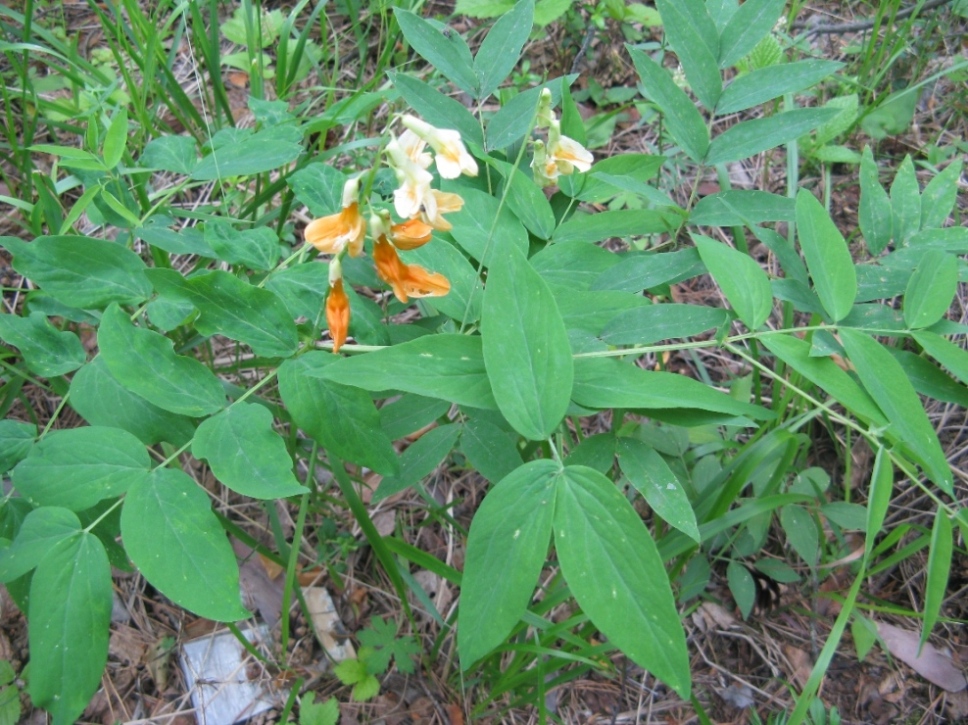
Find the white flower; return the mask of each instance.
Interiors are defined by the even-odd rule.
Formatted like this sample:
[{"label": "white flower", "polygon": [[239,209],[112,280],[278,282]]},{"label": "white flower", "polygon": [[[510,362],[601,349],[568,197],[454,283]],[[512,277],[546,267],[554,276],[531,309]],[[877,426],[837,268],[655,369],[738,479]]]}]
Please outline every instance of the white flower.
[{"label": "white flower", "polygon": [[575,140],[561,134],[559,122],[555,121],[549,128],[549,143],[547,151],[550,160],[554,162],[561,173],[567,175],[573,173],[576,169],[581,172],[587,172],[591,167],[594,161],[593,155],[579,143]]},{"label": "white flower", "polygon": [[458,131],[449,129],[440,129],[413,116],[405,115],[400,118],[404,126],[422,139],[434,149],[437,168],[442,178],[451,179],[456,178],[463,174],[470,176],[477,176],[478,168],[475,160],[468,152],[462,141]]},{"label": "white flower", "polygon": [[393,137],[386,147],[386,152],[389,158],[389,164],[394,170],[400,185],[394,192],[394,206],[399,216],[406,219],[417,215],[422,207],[431,215],[436,215],[436,202],[430,185],[434,177],[410,157],[402,147],[397,139]]}]

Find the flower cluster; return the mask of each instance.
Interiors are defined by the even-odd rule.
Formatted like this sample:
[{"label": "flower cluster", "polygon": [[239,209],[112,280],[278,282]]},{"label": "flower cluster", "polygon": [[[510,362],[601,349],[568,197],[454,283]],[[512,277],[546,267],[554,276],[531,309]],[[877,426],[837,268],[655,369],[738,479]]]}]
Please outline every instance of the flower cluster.
[{"label": "flower cluster", "polygon": [[552,98],[551,91],[546,88],[542,90],[539,104],[536,129],[547,128],[548,138],[547,146],[539,139],[533,143],[533,160],[531,166],[535,182],[541,187],[556,185],[559,175],[570,175],[575,171],[586,172],[590,169],[594,160],[592,154],[579,143],[561,133],[560,124],[551,107]]},{"label": "flower cluster", "polygon": [[464,200],[457,194],[443,192],[432,188],[433,174],[428,170],[434,162],[441,178],[450,179],[463,175],[476,176],[478,170],[476,162],[466,149],[457,131],[437,128],[413,116],[405,115],[399,119],[405,129],[398,137],[392,134],[385,148],[386,161],[396,175],[398,187],[394,192],[393,208],[403,221],[394,223],[390,211],[385,209],[373,211],[366,221],[360,209],[360,176],[350,178],[344,185],[341,212],[311,221],[304,233],[305,240],[321,253],[333,255],[329,270],[330,291],[326,303],[326,316],[333,342],[333,353],[337,352],[346,340],[350,317],[349,301],[343,285],[341,257],[346,253],[354,257],[362,254],[368,226],[373,243],[372,255],[377,273],[392,289],[395,296],[404,304],[411,298],[441,296],[449,293],[450,285],[445,276],[402,261],[397,252],[415,249],[429,242],[434,230],[445,231],[452,227],[443,214],[460,211]]}]

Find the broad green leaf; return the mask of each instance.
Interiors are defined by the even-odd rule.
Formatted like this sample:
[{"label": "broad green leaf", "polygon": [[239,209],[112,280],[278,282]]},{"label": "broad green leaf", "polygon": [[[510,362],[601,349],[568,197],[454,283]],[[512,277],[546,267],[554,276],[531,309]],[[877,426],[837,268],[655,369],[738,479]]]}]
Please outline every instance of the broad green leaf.
[{"label": "broad green leaf", "polygon": [[217,181],[239,176],[250,176],[274,170],[296,160],[304,152],[301,144],[294,141],[271,136],[264,132],[254,134],[239,142],[221,145],[199,161],[189,177],[197,181]]},{"label": "broad green leaf", "polygon": [[76,722],[99,687],[107,660],[112,601],[111,569],[103,546],[94,534],[80,532],[75,536],[56,544],[38,565],[31,582],[28,626],[31,672],[28,689],[33,704],[49,710],[54,725],[69,725]]},{"label": "broad green leaf", "polygon": [[218,480],[237,493],[257,499],[278,499],[308,493],[308,489],[299,484],[292,471],[293,463],[283,440],[273,429],[273,414],[263,406],[244,403],[236,403],[227,409],[203,422],[196,431],[192,446],[192,454],[197,458],[206,460]]},{"label": "broad green leaf", "polygon": [[[651,316],[646,313],[639,315],[635,311],[670,306],[666,305],[654,305],[644,296],[618,291],[573,291],[565,287],[554,288],[556,302],[567,330],[586,330],[590,335],[607,337],[628,335],[632,339],[664,339],[674,325],[682,332],[681,320],[674,311],[678,305],[672,305],[672,310],[661,312],[657,309]],[[709,316],[698,310],[713,309],[696,307],[689,323],[698,327]],[[717,310],[720,324],[729,316],[722,310]],[[654,332],[651,325],[661,320],[664,324],[661,329]],[[660,333],[659,338],[652,337],[656,332]]]},{"label": "broad green leaf", "polygon": [[584,174],[584,181],[577,195],[578,199],[591,203],[599,203],[615,197],[621,190],[630,191],[641,189],[643,194],[648,193],[648,182],[654,178],[667,157],[654,155],[634,153],[625,153],[596,162],[588,172]]},{"label": "broad green leaf", "polygon": [[561,475],[560,465],[545,458],[522,465],[491,489],[474,515],[469,531],[461,589],[461,606],[458,612],[458,649],[462,668],[466,670],[500,644],[524,615],[547,557],[555,506],[555,482]]},{"label": "broad green leaf", "polygon": [[413,13],[398,7],[394,11],[394,16],[409,45],[439,72],[465,92],[478,99],[483,97],[470,53],[463,41],[455,42],[452,34],[446,35],[431,24]]},{"label": "broad green leaf", "polygon": [[945,509],[940,506],[936,512],[931,538],[926,573],[923,625],[919,646],[923,647],[940,617],[942,607],[947,596],[953,549],[952,524]]},{"label": "broad green leaf", "polygon": [[104,426],[123,429],[137,437],[143,443],[149,445],[164,441],[180,446],[190,441],[194,433],[194,427],[189,419],[158,407],[130,391],[119,383],[109,371],[103,356],[99,356],[79,370],[71,379],[69,404],[92,426]]},{"label": "broad green leaf", "polygon": [[860,504],[838,501],[822,504],[821,511],[825,517],[843,530],[865,531],[867,512],[866,507]]},{"label": "broad green leaf", "polygon": [[691,160],[698,162],[704,159],[710,146],[709,131],[700,113],[685,92],[676,85],[669,73],[642,50],[626,46],[642,85],[649,98],[659,109],[667,120],[666,127],[670,135]]},{"label": "broad green leaf", "polygon": [[277,264],[281,255],[281,248],[275,232],[265,226],[236,230],[228,220],[216,218],[208,221],[205,226],[204,235],[205,242],[209,245],[218,260],[234,264],[241,264],[253,270],[270,270]]},{"label": "broad green leaf", "polygon": [[391,443],[380,427],[379,415],[369,395],[361,389],[319,377],[337,365],[338,358],[330,353],[316,351],[285,362],[278,370],[279,386],[283,401],[298,426],[325,448],[342,459],[366,466],[379,473],[390,474],[397,471],[397,459]]},{"label": "broad green leaf", "polygon": [[489,267],[494,263],[495,258],[505,256],[513,249],[526,254],[528,247],[528,232],[507,206],[501,207],[499,200],[484,192],[474,189],[468,189],[461,192],[465,202],[463,209],[459,213],[448,215],[448,220],[453,226],[449,233],[464,250],[477,260]]},{"label": "broad green leaf", "polygon": [[855,302],[859,303],[892,298],[903,294],[913,273],[913,268],[901,267],[886,262],[888,258],[883,256],[880,264],[856,264],[855,268],[858,284],[858,294]]},{"label": "broad green leaf", "polygon": [[870,486],[868,497],[865,546],[866,556],[870,555],[879,536],[893,495],[894,477],[893,465],[887,450],[878,445],[870,478]]},{"label": "broad green leaf", "polygon": [[720,34],[719,45],[719,67],[726,68],[734,65],[754,49],[759,42],[771,32],[785,7],[785,0],[746,0],[732,15]]},{"label": "broad green leaf", "polygon": [[82,526],[76,514],[64,507],[45,506],[28,511],[13,542],[8,548],[0,550],[0,582],[8,583],[34,569],[56,544],[81,532]]},{"label": "broad green leaf", "polygon": [[125,313],[114,304],[105,311],[98,334],[99,348],[111,374],[121,385],[156,406],[174,413],[195,417],[214,413],[225,406],[225,393],[217,377],[206,367],[195,359],[174,354],[172,339],[146,329],[133,326]]},{"label": "broad green leaf", "polygon": [[566,330],[549,287],[522,255],[513,249],[506,256],[495,260],[490,268],[485,290],[481,324],[484,360],[495,398],[502,413],[518,432],[533,440],[544,440],[560,423],[568,407],[573,375],[573,364]]},{"label": "broad green leaf", "polygon": [[575,380],[571,398],[579,405],[595,409],[615,408],[658,409],[692,408],[738,416],[747,416],[754,419],[770,419],[773,414],[764,408],[736,400],[697,381],[677,374],[644,370],[630,364],[611,359],[595,358],[580,358],[575,360]]},{"label": "broad green leaf", "polygon": [[232,548],[204,490],[180,469],[158,468],[130,489],[125,499],[121,516],[121,530],[126,551],[149,583],[174,602],[198,615],[220,622],[234,622],[250,616],[241,603],[239,592],[239,568]]},{"label": "broad green leaf", "polygon": [[507,147],[524,137],[531,129],[536,119],[537,106],[542,89],[546,87],[552,92],[552,105],[557,104],[560,100],[562,83],[570,83],[575,76],[567,76],[563,79],[556,79],[540,85],[518,94],[502,106],[500,110],[492,117],[487,126],[486,146],[488,150],[499,150]]},{"label": "broad green leaf", "polygon": [[442,297],[425,300],[425,304],[430,304],[440,312],[464,324],[472,324],[480,319],[484,287],[477,269],[455,245],[443,239],[434,239],[429,243],[404,254],[405,262],[419,264],[430,270],[443,274],[450,281],[450,292]]},{"label": "broad green leaf", "polygon": [[720,41],[715,25],[710,17],[702,0],[656,0],[656,7],[660,13],[667,40],[676,54],[695,94],[707,109],[714,109],[722,90],[722,82],[719,69]]},{"label": "broad green leaf", "polygon": [[[489,18],[499,16],[511,10],[515,5],[514,0],[458,0],[454,10],[455,14],[464,15],[476,18]],[[540,26],[545,26],[562,16],[571,6],[571,0],[538,0],[535,6],[534,23]]]},{"label": "broad green leaf", "polygon": [[[806,138],[802,141],[809,147],[815,147],[817,156],[837,155],[832,146],[826,146],[852,129],[857,119],[859,104],[859,98],[857,94],[847,94],[833,97],[825,104],[824,108],[835,110],[835,114],[816,129],[813,139]],[[860,160],[860,156],[854,152],[854,164]]]},{"label": "broad green leaf", "polygon": [[950,214],[957,199],[958,181],[961,177],[962,161],[958,159],[949,164],[944,170],[932,178],[925,188],[921,196],[921,229],[930,229],[942,226]]},{"label": "broad green leaf", "polygon": [[68,373],[82,366],[86,360],[86,353],[77,335],[71,332],[59,330],[52,325],[44,313],[34,312],[25,318],[14,314],[0,314],[0,339],[19,349],[28,368],[38,375],[45,377],[54,377]]},{"label": "broad green leaf", "polygon": [[878,170],[869,146],[865,146],[860,166],[860,197],[858,213],[858,222],[869,251],[873,255],[877,255],[887,247],[893,235],[893,215],[889,195],[880,184]]},{"label": "broad green leaf", "polygon": [[272,292],[255,286],[227,272],[215,270],[210,272],[180,281],[180,288],[201,313],[194,323],[199,332],[206,335],[219,334],[247,345],[258,355],[268,357],[290,357],[298,348],[298,335],[292,318],[283,302]]},{"label": "broad green leaf", "polygon": [[450,408],[450,402],[412,394],[404,394],[395,400],[384,405],[379,410],[381,427],[390,439],[398,439],[420,430],[428,426],[447,412]]},{"label": "broad green leaf", "polygon": [[757,190],[729,190],[704,197],[695,206],[689,216],[690,223],[702,226],[740,226],[746,224],[755,224],[767,221],[795,221],[795,204],[793,199]]},{"label": "broad green leaf", "polygon": [[508,76],[516,66],[532,29],[534,13],[534,0],[519,0],[511,11],[498,20],[488,32],[474,59],[473,66],[479,81],[479,99],[487,98]]},{"label": "broad green leaf", "polygon": [[694,511],[681,482],[660,454],[645,442],[624,436],[618,440],[618,459],[622,471],[632,484],[646,500],[651,508],[666,522],[700,544],[700,536]]},{"label": "broad green leaf", "polygon": [[[504,184],[510,178],[511,189],[506,198],[508,205],[513,213],[530,232],[542,239],[550,239],[557,223],[550,204],[544,193],[524,171],[510,164],[488,158],[487,163],[498,169],[504,178]],[[501,197],[503,191],[503,185],[496,196]]]},{"label": "broad green leaf", "polygon": [[968,387],[959,383],[928,359],[909,351],[895,348],[886,348],[890,354],[898,360],[908,378],[919,394],[928,396],[940,401],[952,403],[959,406],[968,408]]},{"label": "broad green leaf", "polygon": [[62,235],[37,238],[28,244],[11,237],[5,237],[0,241],[14,256],[12,265],[15,270],[38,285],[49,295],[63,304],[82,309],[101,308],[113,302],[137,304],[143,302],[151,292],[150,285],[144,275],[145,265],[138,255],[118,243],[84,236]]},{"label": "broad green leaf", "polygon": [[480,147],[484,147],[484,138],[480,125],[472,114],[458,101],[445,95],[428,84],[404,73],[390,72],[389,77],[409,105],[421,116],[441,128],[449,128],[459,131],[465,143],[469,142]]},{"label": "broad green leaf", "polygon": [[105,498],[112,498],[124,494],[131,486],[144,479],[150,468],[150,459],[143,443],[130,433],[117,428],[91,426],[52,431],[34,446],[27,457],[14,468],[12,475],[14,485],[32,504],[44,506],[60,506],[76,511],[83,511]]},{"label": "broad green leaf", "polygon": [[127,136],[129,128],[127,110],[122,106],[113,116],[106,132],[102,150],[105,166],[110,169],[114,169],[121,161],[127,142]]},{"label": "broad green leaf", "polygon": [[483,476],[492,483],[497,483],[524,463],[516,444],[516,437],[485,419],[475,416],[466,420],[461,433],[460,446],[461,451],[471,465]]},{"label": "broad green leaf", "polygon": [[338,212],[341,208],[343,186],[350,177],[333,166],[322,163],[312,163],[288,176],[286,182],[293,192],[299,202],[306,205],[313,216],[322,217]]},{"label": "broad green leaf", "polygon": [[454,334],[439,334],[423,337],[367,354],[339,359],[318,371],[318,375],[332,381],[373,391],[392,389],[445,400],[472,407],[491,409],[497,408],[485,368],[480,337]]},{"label": "broad green leaf", "polygon": [[604,272],[623,261],[621,256],[596,245],[578,241],[550,244],[530,258],[531,265],[553,288],[562,287],[574,291],[586,290]]},{"label": "broad green leaf", "polygon": [[553,236],[554,242],[559,244],[577,241],[588,242],[597,242],[612,237],[638,236],[671,232],[675,225],[676,215],[668,211],[645,209],[624,209],[590,214],[579,212],[558,227]]},{"label": "broad green leaf", "polygon": [[813,86],[824,78],[842,68],[844,64],[827,60],[811,59],[756,69],[737,77],[724,89],[716,108],[717,115],[723,115],[739,112],[789,93],[796,93]]},{"label": "broad green leaf", "polygon": [[840,321],[852,310],[857,292],[856,274],[850,252],[846,242],[827,212],[809,191],[801,189],[797,196],[796,206],[797,234],[815,289],[824,308],[834,322]]},{"label": "broad green leaf", "polygon": [[891,256],[897,255],[900,259],[906,252],[914,256],[920,251],[930,248],[935,248],[960,254],[968,253],[968,227],[949,227],[941,229],[930,229],[921,231],[910,238],[908,251],[904,249],[894,252]]},{"label": "broad green leaf", "polygon": [[586,437],[578,446],[571,450],[565,460],[567,466],[586,466],[607,475],[611,472],[615,464],[617,445],[617,440],[615,435],[611,433],[603,433]]},{"label": "broad green leaf", "polygon": [[766,335],[759,338],[763,345],[778,358],[816,385],[823,389],[837,401],[859,416],[878,426],[885,426],[888,422],[874,401],[849,375],[828,357],[812,357],[809,343],[789,335]]},{"label": "broad green leaf", "polygon": [[754,331],[760,328],[770,315],[773,305],[773,295],[769,279],[758,263],[749,256],[722,243],[698,234],[692,234],[693,239],[705,265],[736,313],[750,331]]},{"label": "broad green leaf", "polygon": [[375,503],[416,484],[431,473],[448,455],[453,448],[461,431],[461,426],[454,424],[449,424],[436,427],[425,433],[407,448],[400,457],[399,470],[396,474],[384,477],[371,499]]},{"label": "broad green leaf", "polygon": [[0,420],[0,474],[5,474],[28,455],[37,433],[37,425],[9,419]]},{"label": "broad green leaf", "polygon": [[930,326],[945,316],[957,291],[959,266],[956,257],[939,250],[929,250],[923,254],[918,265],[911,276],[904,295],[903,310],[905,321],[910,328],[915,329]]},{"label": "broad green leaf", "polygon": [[197,227],[185,227],[176,231],[160,224],[155,225],[147,224],[133,229],[133,234],[148,244],[166,251],[172,254],[195,254],[203,257],[214,258],[215,253],[205,240],[203,232]]},{"label": "broad green leaf", "polygon": [[815,520],[807,509],[798,505],[791,505],[782,507],[780,514],[780,522],[789,543],[794,550],[808,566],[813,566],[817,563],[819,554],[819,535]]},{"label": "broad green leaf", "polygon": [[819,108],[801,108],[780,113],[768,117],[751,119],[736,124],[712,140],[705,161],[709,165],[741,160],[791,141],[825,122],[837,114],[838,110]]},{"label": "broad green leaf", "polygon": [[619,290],[629,292],[638,292],[665,284],[671,284],[703,274],[706,270],[696,249],[689,248],[673,252],[660,253],[652,252],[631,252],[618,256],[619,262],[600,274],[590,287],[591,290]]},{"label": "broad green leaf", "polygon": [[669,685],[683,697],[689,697],[690,683],[688,651],[668,577],[655,544],[639,515],[615,485],[599,472],[580,466],[568,466],[557,483],[554,507],[554,539],[562,573],[578,603],[598,629],[633,661]]},{"label": "broad green leaf", "polygon": [[864,333],[849,329],[840,329],[841,340],[862,383],[884,412],[890,424],[890,429],[907,447],[930,479],[950,495],[952,490],[952,473],[934,430],[914,389],[900,365],[881,345]]},{"label": "broad green leaf", "polygon": [[921,201],[918,182],[916,176],[914,166],[910,156],[906,156],[898,169],[890,190],[890,199],[893,216],[893,235],[896,246],[904,246],[913,235],[919,231],[921,219]]},{"label": "broad green leaf", "polygon": [[963,383],[968,385],[968,352],[939,335],[926,330],[913,333],[914,338],[924,349],[930,355],[959,379]]},{"label": "broad green leaf", "polygon": [[196,147],[195,141],[191,136],[183,135],[166,135],[151,140],[146,144],[138,162],[141,167],[166,171],[183,175],[190,175],[197,162]]},{"label": "broad green leaf", "polygon": [[739,609],[743,619],[747,619],[751,613],[756,600],[756,584],[750,571],[742,564],[732,559],[727,566],[727,580],[730,591]]},{"label": "broad green leaf", "polygon": [[275,270],[266,280],[265,287],[281,300],[293,319],[303,317],[309,320],[314,320],[321,314],[326,293],[329,287],[328,280],[328,265],[324,263],[312,262]]},{"label": "broad green leaf", "polygon": [[729,317],[724,309],[683,304],[667,303],[665,304],[639,305],[622,311],[609,321],[601,331],[600,338],[611,345],[646,345],[668,339],[692,337],[712,328],[717,328],[727,322]]}]

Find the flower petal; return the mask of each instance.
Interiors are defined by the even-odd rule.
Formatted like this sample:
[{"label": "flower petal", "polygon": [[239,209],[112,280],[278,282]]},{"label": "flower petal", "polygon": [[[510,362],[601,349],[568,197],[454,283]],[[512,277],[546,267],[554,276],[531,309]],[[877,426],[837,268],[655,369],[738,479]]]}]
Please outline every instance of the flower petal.
[{"label": "flower petal", "polygon": [[339,277],[331,286],[326,303],[326,317],[333,343],[333,352],[337,353],[346,340],[350,318],[350,309],[349,300],[343,287],[343,280]]}]

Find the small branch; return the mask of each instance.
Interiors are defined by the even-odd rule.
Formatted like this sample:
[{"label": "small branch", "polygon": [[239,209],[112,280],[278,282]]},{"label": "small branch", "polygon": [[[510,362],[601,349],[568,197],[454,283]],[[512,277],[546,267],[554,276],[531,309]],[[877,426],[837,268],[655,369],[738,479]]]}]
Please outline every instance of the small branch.
[{"label": "small branch", "polygon": [[[873,19],[868,19],[843,24],[819,25],[809,30],[807,35],[834,34],[863,31],[872,29],[877,22]],[[916,5],[900,11],[894,16],[893,20],[901,20],[913,14],[917,11],[925,11],[951,3],[953,0],[929,0],[919,7]],[[799,30],[809,28],[809,21],[796,21],[791,25],[791,29]]]}]

